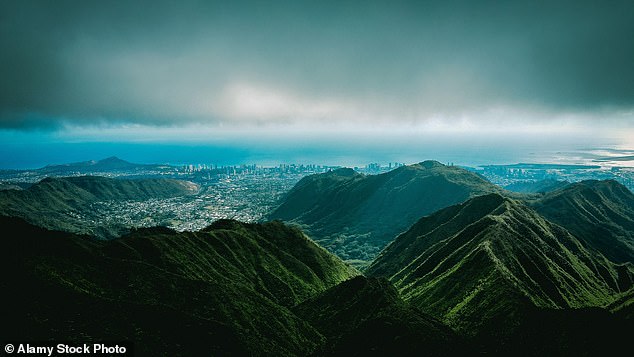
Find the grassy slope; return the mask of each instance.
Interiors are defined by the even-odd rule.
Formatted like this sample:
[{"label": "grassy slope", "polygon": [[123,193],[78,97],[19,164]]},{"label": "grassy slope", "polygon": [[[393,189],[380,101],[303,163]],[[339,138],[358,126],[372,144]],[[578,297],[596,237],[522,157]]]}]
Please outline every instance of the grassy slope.
[{"label": "grassy slope", "polygon": [[618,291],[629,289],[632,284],[632,270],[612,263],[600,255],[589,251],[574,237],[560,227],[545,220],[531,209],[517,201],[493,194],[475,198],[463,204],[447,208],[422,219],[385,249],[367,271],[368,275],[389,276],[406,300],[447,322],[459,330],[470,333],[480,330],[488,330],[493,326],[513,328],[519,316],[533,307],[550,308],[574,308],[588,306],[602,306],[610,302]]},{"label": "grassy slope", "polygon": [[458,167],[449,167],[433,161],[427,161],[422,163],[399,168],[385,174],[365,176],[348,169],[338,170],[324,174],[310,176],[300,181],[286,196],[270,217],[300,224],[317,241],[331,251],[346,259],[370,260],[399,233],[404,231],[420,217],[440,209],[463,201],[473,196],[485,193],[496,192],[501,190],[479,176]]},{"label": "grassy slope", "polygon": [[607,307],[612,311],[620,315],[624,318],[629,320],[634,324],[634,287],[628,291],[622,294],[611,304]]},{"label": "grassy slope", "polygon": [[412,308],[401,299],[397,291],[387,280],[359,276],[340,284],[297,306],[293,310],[299,316],[308,321],[328,338],[328,342],[318,354],[330,356],[349,356],[420,355],[421,351],[430,356],[437,355],[453,355],[463,351],[462,341],[447,327],[430,316]]},{"label": "grassy slope", "polygon": [[77,177],[55,178],[47,178],[25,190],[12,190],[0,191],[0,215],[20,217],[34,224],[48,228],[65,230],[75,232],[82,232],[81,223],[75,221],[69,216],[69,212],[80,212],[87,209],[89,204],[98,201],[121,200],[146,200],[152,198],[166,198],[186,195],[195,193],[198,189],[196,185],[190,182],[168,179],[121,180],[94,176],[81,176]]},{"label": "grassy slope", "polygon": [[596,181],[592,180],[572,184],[562,189],[547,194],[530,204],[547,219],[564,227],[583,242],[587,246],[599,251],[609,259],[618,263],[634,263],[634,194],[625,187],[615,181]]},{"label": "grassy slope", "polygon": [[143,229],[119,240],[98,242],[70,234],[46,231],[12,219],[2,218],[0,226],[12,225],[20,233],[2,241],[7,258],[3,262],[3,291],[11,291],[4,315],[9,317],[6,321],[13,327],[12,336],[19,339],[63,338],[67,340],[106,339],[137,341],[137,350],[145,354],[154,354],[164,348],[177,354],[241,353],[245,351],[257,355],[303,355],[313,352],[323,341],[321,334],[289,311],[290,307],[358,273],[296,231],[279,223],[250,225],[229,221],[222,221],[204,231],[180,234],[166,229]]}]

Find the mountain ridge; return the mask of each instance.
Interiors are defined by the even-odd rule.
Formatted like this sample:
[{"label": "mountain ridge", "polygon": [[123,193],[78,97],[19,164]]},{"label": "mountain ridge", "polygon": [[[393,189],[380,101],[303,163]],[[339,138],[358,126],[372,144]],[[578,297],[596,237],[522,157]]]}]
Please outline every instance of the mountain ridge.
[{"label": "mountain ridge", "polygon": [[634,194],[626,187],[614,180],[586,180],[566,186],[558,190],[549,192],[537,200],[529,201],[529,205],[549,220],[564,227],[590,247],[597,250],[611,260],[617,263],[634,263]]},{"label": "mountain ridge", "polygon": [[465,351],[463,341],[449,328],[434,318],[411,307],[401,299],[396,289],[386,279],[368,278],[361,276],[356,276],[333,287],[295,306],[293,310],[297,315],[308,321],[328,338],[328,343],[318,355],[337,356],[389,355],[412,356],[418,355],[424,350],[426,355],[435,356],[446,356],[459,355]]},{"label": "mountain ridge", "polygon": [[369,261],[396,235],[405,230],[421,216],[480,194],[502,190],[477,174],[455,166],[446,166],[436,161],[424,161],[417,164],[400,167],[389,172],[377,175],[362,175],[350,169],[309,176],[301,180],[282,200],[280,204],[267,218],[278,219],[299,225],[318,242],[345,259],[357,259]]},{"label": "mountain ridge", "polygon": [[0,215],[21,217],[32,223],[49,228],[66,230],[79,233],[86,233],[81,223],[71,216],[90,209],[89,204],[101,201],[122,200],[140,201],[155,198],[169,198],[195,194],[199,188],[196,184],[186,181],[170,179],[115,179],[97,176],[76,176],[71,177],[56,178],[48,177],[24,190],[8,190],[0,191]]},{"label": "mountain ridge", "polygon": [[[9,258],[3,260],[2,285],[9,301],[3,305],[5,322],[14,328],[7,337],[31,340],[45,340],[53,338],[68,340],[132,340],[136,342],[135,351],[143,355],[155,355],[157,351],[180,355],[194,355],[203,353],[267,355],[272,354],[286,356],[311,354],[324,342],[324,337],[311,326],[294,315],[289,309],[300,302],[359,273],[297,231],[278,222],[263,224],[246,224],[231,222],[198,232],[180,233],[163,228],[137,230],[122,238],[110,241],[97,241],[69,233],[48,231],[14,218],[0,217],[0,227],[13,227],[17,235],[3,240],[3,250]],[[89,312],[96,308],[100,309],[99,317]]]},{"label": "mountain ridge", "polygon": [[501,316],[517,315],[532,307],[553,309],[604,306],[610,303],[615,295],[630,288],[634,281],[634,268],[612,263],[596,252],[587,250],[581,242],[563,228],[544,219],[536,212],[519,201],[496,194],[491,194],[473,198],[461,204],[449,207],[422,218],[406,232],[397,237],[365,271],[370,276],[386,276],[396,285],[405,300],[448,323],[459,330],[469,332],[490,328],[487,324],[498,324]]},{"label": "mountain ridge", "polygon": [[67,174],[73,172],[81,172],[85,173],[96,172],[121,171],[126,170],[137,170],[163,166],[164,165],[148,164],[139,164],[130,162],[119,158],[115,156],[111,156],[100,160],[92,160],[59,164],[50,164],[34,170],[35,171],[48,174]]}]

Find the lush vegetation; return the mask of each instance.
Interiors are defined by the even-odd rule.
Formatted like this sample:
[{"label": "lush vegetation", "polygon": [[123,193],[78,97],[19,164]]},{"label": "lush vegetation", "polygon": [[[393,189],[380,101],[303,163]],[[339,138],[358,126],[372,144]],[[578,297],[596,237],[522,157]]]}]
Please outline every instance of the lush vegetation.
[{"label": "lush vegetation", "polygon": [[[474,198],[464,203],[441,210],[420,220],[388,246],[366,271],[368,275],[389,277],[407,302],[440,319],[458,331],[483,344],[488,351],[509,352],[523,346],[514,352],[538,353],[534,346],[527,346],[545,336],[539,330],[539,319],[563,330],[544,328],[552,334],[542,347],[548,351],[572,351],[580,347],[573,342],[578,327],[568,321],[596,321],[602,328],[601,336],[606,337],[596,346],[585,345],[589,351],[601,344],[608,344],[606,339],[622,334],[621,328],[628,324],[604,310],[578,310],[585,308],[604,308],[613,303],[613,311],[626,310],[631,302],[631,289],[634,283],[634,266],[630,263],[615,262],[607,258],[600,249],[595,249],[563,227],[550,222],[523,202],[494,194]],[[605,185],[619,185],[612,182],[601,184],[591,183],[596,190],[603,190]],[[566,341],[566,345],[557,345],[557,338]],[[609,235],[600,238],[615,241]],[[576,211],[565,211],[570,215],[576,215]],[[568,191],[556,193],[565,196]]]},{"label": "lush vegetation", "polygon": [[330,289],[304,302],[293,309],[295,313],[316,327],[329,340],[318,353],[328,356],[384,356],[388,355],[411,356],[419,356],[423,350],[427,356],[442,356],[463,354],[468,350],[465,341],[441,322],[404,302],[390,282],[385,279],[368,278],[357,276]]},{"label": "lush vegetation", "polygon": [[90,208],[90,203],[106,201],[124,201],[129,200],[140,201],[155,198],[165,198],[181,196],[196,193],[199,187],[191,182],[169,179],[114,179],[96,176],[76,176],[78,177],[46,178],[24,190],[0,190],[0,215],[7,216],[20,217],[39,226],[79,233],[85,233],[105,237],[114,237],[127,230],[123,226],[107,227],[100,227],[96,230],[88,230],[83,221],[75,217],[84,215]]},{"label": "lush vegetation", "polygon": [[346,260],[357,260],[360,265],[371,260],[397,235],[406,230],[422,216],[481,194],[502,191],[498,187],[472,172],[453,166],[446,166],[435,161],[426,161],[418,164],[404,166],[383,174],[366,176],[349,169],[342,169],[323,174],[312,175],[301,180],[286,196],[270,217],[298,224],[317,242]]},{"label": "lush vegetation", "polygon": [[89,340],[130,340],[136,342],[136,351],[151,356],[157,353],[185,355],[246,353],[256,355],[306,355],[316,350],[324,341],[323,334],[288,310],[293,306],[359,273],[331,254],[314,244],[299,231],[276,222],[259,225],[244,224],[233,221],[221,221],[203,231],[191,233],[177,233],[163,228],[143,229],[123,238],[105,242],[65,233],[45,231],[15,219],[1,218],[1,227],[13,227],[16,233],[3,239],[3,291],[10,292],[3,314],[4,324],[14,327],[6,337],[18,340],[42,340],[54,338],[79,342]]},{"label": "lush vegetation", "polygon": [[575,236],[582,240],[584,244],[597,250],[611,260],[620,263],[634,263],[634,194],[624,186],[613,180],[600,181],[590,180],[572,184],[559,190],[548,193],[538,200],[531,202],[532,206],[547,219],[564,227]]},{"label": "lush vegetation", "polygon": [[[119,239],[102,241],[86,236],[43,229],[16,218],[0,217],[0,225],[7,233],[3,245],[2,291],[7,291],[3,314],[8,340],[133,341],[138,355],[278,355],[283,356],[404,355],[466,355],[613,355],[628,347],[634,325],[634,194],[615,181],[585,181],[545,192],[520,195],[497,189],[475,174],[434,162],[425,162],[374,176],[363,176],[347,168],[304,178],[271,215],[303,225],[332,250],[363,265],[382,245],[387,245],[365,270],[367,278],[306,236],[299,228],[276,221],[256,225],[223,219],[198,232],[177,232],[160,227],[135,230]],[[29,189],[3,194],[4,209],[29,212],[40,225],[49,226],[48,213],[77,210],[96,200],[183,194],[195,188],[177,181],[127,181],[85,177],[45,180]]]}]

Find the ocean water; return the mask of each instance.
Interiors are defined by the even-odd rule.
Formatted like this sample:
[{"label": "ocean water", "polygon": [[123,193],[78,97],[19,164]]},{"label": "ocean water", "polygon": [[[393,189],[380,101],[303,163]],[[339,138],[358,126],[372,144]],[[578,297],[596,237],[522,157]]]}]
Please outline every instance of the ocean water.
[{"label": "ocean water", "polygon": [[138,141],[134,142],[59,140],[48,134],[9,132],[0,132],[0,169],[21,169],[41,167],[47,165],[101,159],[112,156],[136,163],[166,163],[175,165],[193,163],[225,165],[256,164],[266,166],[273,166],[283,163],[295,163],[349,166],[363,166],[369,163],[379,163],[398,162],[408,164],[431,159],[462,166],[474,166],[490,164],[507,164],[520,162],[586,164],[617,146],[609,141],[589,140],[581,138],[497,136],[491,137],[414,135],[406,137],[374,136],[344,136],[303,139],[290,137],[269,138],[261,141],[252,136],[234,137],[229,140],[202,142],[172,141],[168,142]]}]

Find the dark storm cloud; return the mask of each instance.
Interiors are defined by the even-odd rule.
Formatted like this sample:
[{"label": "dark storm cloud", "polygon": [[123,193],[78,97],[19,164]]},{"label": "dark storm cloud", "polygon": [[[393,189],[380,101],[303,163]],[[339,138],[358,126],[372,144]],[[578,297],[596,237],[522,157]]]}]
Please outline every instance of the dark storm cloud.
[{"label": "dark storm cloud", "polygon": [[501,107],[529,108],[551,112],[579,112],[612,109],[630,111],[634,104],[634,3],[630,1],[492,2],[466,1],[410,1],[287,1],[220,2],[18,1],[4,1],[0,7],[0,123],[4,128],[54,125],[59,121],[83,124],[122,122],[177,125],[192,122],[228,122],[245,119],[262,121],[316,119],[346,120],[348,116],[417,120],[431,116]]}]

